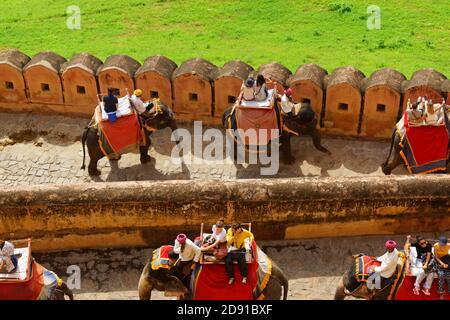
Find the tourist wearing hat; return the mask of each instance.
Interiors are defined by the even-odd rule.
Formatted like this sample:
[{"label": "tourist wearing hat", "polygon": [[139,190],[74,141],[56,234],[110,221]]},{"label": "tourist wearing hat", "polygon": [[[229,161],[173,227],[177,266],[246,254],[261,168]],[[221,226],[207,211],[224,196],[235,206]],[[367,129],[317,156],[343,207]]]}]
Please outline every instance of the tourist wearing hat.
[{"label": "tourist wearing hat", "polygon": [[185,234],[179,234],[176,239],[173,250],[174,254],[179,254],[180,260],[178,264],[176,264],[175,268],[180,274],[186,264],[193,262],[198,262],[200,258],[201,253],[201,249],[189,239],[187,237]]},{"label": "tourist wearing hat", "polygon": [[247,101],[251,101],[255,100],[255,81],[252,77],[248,77],[243,83],[241,87],[241,92],[240,97],[245,100]]},{"label": "tourist wearing hat", "polygon": [[146,111],[146,107],[144,103],[141,98],[143,93],[141,89],[136,89],[130,99],[135,109],[137,110],[138,114],[141,114],[145,112]]},{"label": "tourist wearing hat", "polygon": [[372,271],[380,274],[381,278],[387,279],[392,277],[396,270],[398,261],[398,252],[396,248],[396,242],[392,240],[388,240],[385,244],[385,247],[387,251],[383,256],[377,257],[377,261],[381,262],[381,265],[376,267],[371,267]]},{"label": "tourist wearing hat", "polygon": [[449,265],[442,260],[444,257],[449,255],[450,246],[448,243],[448,238],[442,234],[439,238],[439,242],[434,245],[435,269],[438,275],[438,281],[439,293],[442,294],[444,293],[444,281],[447,280],[448,291],[450,294],[450,272]]}]

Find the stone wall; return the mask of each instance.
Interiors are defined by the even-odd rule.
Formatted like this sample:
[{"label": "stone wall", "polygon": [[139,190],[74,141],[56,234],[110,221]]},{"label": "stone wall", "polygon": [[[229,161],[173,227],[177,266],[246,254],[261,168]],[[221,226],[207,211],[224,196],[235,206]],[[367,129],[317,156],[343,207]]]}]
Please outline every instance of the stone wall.
[{"label": "stone wall", "polygon": [[[170,59],[161,56],[149,57],[142,66],[133,58],[123,55],[115,55],[108,57],[100,67],[95,62],[102,62],[91,55],[80,62],[79,55],[72,57],[69,62],[78,61],[75,74],[70,81],[80,83],[64,83],[65,59],[51,52],[44,52],[37,55],[26,66],[16,63],[14,72],[0,72],[0,111],[52,113],[90,117],[97,103],[96,94],[106,94],[108,89],[117,89],[123,96],[126,88],[131,91],[138,86],[144,90],[144,98],[157,97],[175,110],[178,120],[185,121],[201,120],[207,124],[219,125],[221,115],[224,109],[233,104],[233,97],[229,95],[235,92],[244,77],[253,69],[244,63],[249,68],[244,72],[234,65],[234,70],[229,71],[232,60],[220,68],[203,59],[193,59],[183,62],[178,69]],[[261,66],[250,74],[255,76],[258,71],[265,76],[269,89],[276,84],[279,92],[288,86],[292,88],[295,102],[310,101],[320,120],[321,130],[333,135],[350,136],[362,136],[368,138],[387,138],[391,136],[391,130],[408,98],[413,100],[420,96],[426,95],[437,103],[448,95],[448,86],[445,81],[446,76],[432,69],[420,69],[408,80],[398,72],[392,69],[390,74],[399,74],[402,81],[393,92],[390,75],[386,79],[373,79],[375,75],[386,74],[386,69],[380,69],[367,78],[359,71],[351,66],[338,68],[326,77],[327,71],[317,65],[305,64],[300,66],[294,75],[290,70],[278,63],[273,62]],[[0,70],[5,70],[24,54],[10,50],[0,53]],[[81,73],[88,71],[93,73],[94,69],[99,71],[94,75],[97,81],[86,81]],[[155,71],[164,82],[162,87],[160,81],[155,81]],[[25,97],[25,101],[18,99],[17,95]],[[24,79],[26,87],[20,86]],[[227,77],[219,77],[225,73]],[[61,89],[61,81],[65,85]]]},{"label": "stone wall", "polygon": [[224,181],[176,181],[101,183],[63,186],[51,185],[22,188],[7,188],[0,191],[0,238],[18,239],[31,237],[36,250],[60,250],[80,248],[154,246],[170,242],[180,232],[185,232],[192,238],[200,233],[200,224],[204,221],[206,230],[219,218],[223,217],[227,221],[253,222],[252,229],[260,240],[295,239],[357,235],[410,233],[450,230],[450,199],[448,195],[450,188],[450,177],[434,175],[417,177],[405,176],[399,177],[307,178]]}]

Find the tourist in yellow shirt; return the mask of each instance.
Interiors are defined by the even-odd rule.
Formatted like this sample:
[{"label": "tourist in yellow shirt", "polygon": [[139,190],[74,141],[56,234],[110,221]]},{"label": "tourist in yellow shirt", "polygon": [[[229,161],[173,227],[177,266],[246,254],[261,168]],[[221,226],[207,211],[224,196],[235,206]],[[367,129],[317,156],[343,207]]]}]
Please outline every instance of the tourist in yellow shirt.
[{"label": "tourist in yellow shirt", "polygon": [[254,238],[253,234],[247,230],[242,228],[242,227],[239,223],[235,222],[227,232],[227,245],[229,249],[229,253],[226,257],[225,262],[226,269],[229,277],[229,285],[233,284],[234,280],[233,265],[233,261],[237,261],[242,279],[242,283],[247,283],[247,277],[248,273],[246,260],[245,257],[246,251],[250,249],[251,242]]},{"label": "tourist in yellow shirt", "polygon": [[[443,295],[445,291],[444,290],[444,282],[446,279],[448,288],[447,289],[450,294],[450,272],[449,265],[446,263],[449,255],[450,245],[448,244],[448,240],[446,236],[439,237],[439,242],[434,245],[434,255],[436,263],[436,271],[438,275],[438,280],[439,294]],[[440,259],[446,260],[444,261]]]}]

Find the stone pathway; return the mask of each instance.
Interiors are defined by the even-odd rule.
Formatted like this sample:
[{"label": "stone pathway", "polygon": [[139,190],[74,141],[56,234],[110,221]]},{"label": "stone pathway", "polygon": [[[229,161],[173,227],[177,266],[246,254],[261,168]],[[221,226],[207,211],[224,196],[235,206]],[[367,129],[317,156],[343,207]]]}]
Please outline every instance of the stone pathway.
[{"label": "stone pathway", "polygon": [[[99,161],[99,168],[102,173],[100,177],[90,178],[86,171],[80,170],[83,155],[80,140],[83,128],[88,123],[87,119],[25,114],[0,114],[0,121],[3,125],[0,129],[0,185],[13,186],[36,184],[70,184],[95,181],[167,180],[168,179],[216,179],[225,180],[232,179],[331,176],[383,175],[379,166],[384,161],[389,149],[389,141],[365,141],[353,139],[324,138],[323,143],[334,155],[328,156],[319,152],[313,147],[311,139],[307,137],[294,138],[292,142],[293,153],[297,160],[293,165],[281,164],[278,173],[273,176],[262,176],[259,165],[234,165],[229,158],[219,162],[177,164],[171,161],[171,153],[175,144],[170,141],[171,130],[167,129],[155,133],[152,140],[153,144],[149,154],[154,158],[150,163],[141,166],[138,154],[124,154],[121,160],[109,162],[105,158]],[[405,168],[397,168],[393,174],[407,174]],[[180,125],[193,133],[192,125]],[[87,164],[90,158],[87,154],[86,158]],[[203,148],[209,144],[204,142]]]}]

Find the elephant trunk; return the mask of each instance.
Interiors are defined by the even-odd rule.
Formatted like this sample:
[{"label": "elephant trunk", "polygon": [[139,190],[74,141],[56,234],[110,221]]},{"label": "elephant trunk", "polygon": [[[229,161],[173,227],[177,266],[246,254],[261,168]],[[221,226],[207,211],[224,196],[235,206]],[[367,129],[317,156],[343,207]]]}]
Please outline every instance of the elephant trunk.
[{"label": "elephant trunk", "polygon": [[171,129],[175,139],[176,144],[179,144],[180,141],[177,130],[178,129],[175,119],[172,119],[169,126],[170,126]]},{"label": "elephant trunk", "polygon": [[344,300],[346,296],[344,283],[343,282],[343,277],[342,277],[339,282],[338,287],[336,289],[335,293],[334,300]]},{"label": "elephant trunk", "polygon": [[82,170],[85,170],[85,146],[87,138],[88,130],[89,132],[89,127],[86,127],[84,131],[82,136],[82,140],[83,154],[83,163],[81,167]]}]

